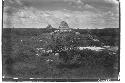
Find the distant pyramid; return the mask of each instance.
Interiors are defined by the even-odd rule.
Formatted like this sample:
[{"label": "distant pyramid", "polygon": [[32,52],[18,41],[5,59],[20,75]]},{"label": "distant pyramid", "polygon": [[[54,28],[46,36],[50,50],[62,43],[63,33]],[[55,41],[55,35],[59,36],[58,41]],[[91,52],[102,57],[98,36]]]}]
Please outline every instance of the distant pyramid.
[{"label": "distant pyramid", "polygon": [[69,29],[69,27],[67,23],[68,22],[62,21],[60,24],[59,29],[63,29],[61,30],[65,29],[63,30],[68,29]]},{"label": "distant pyramid", "polygon": [[50,29],[54,28],[50,25],[52,24],[47,24],[49,25],[45,28]]}]

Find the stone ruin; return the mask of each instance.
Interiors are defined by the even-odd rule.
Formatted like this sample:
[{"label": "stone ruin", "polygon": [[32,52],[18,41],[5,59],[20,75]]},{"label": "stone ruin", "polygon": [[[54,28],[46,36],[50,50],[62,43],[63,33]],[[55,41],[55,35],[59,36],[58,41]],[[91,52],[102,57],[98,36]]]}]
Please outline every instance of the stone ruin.
[{"label": "stone ruin", "polygon": [[68,22],[62,21],[60,24],[59,29],[69,29],[69,27],[67,23]]}]

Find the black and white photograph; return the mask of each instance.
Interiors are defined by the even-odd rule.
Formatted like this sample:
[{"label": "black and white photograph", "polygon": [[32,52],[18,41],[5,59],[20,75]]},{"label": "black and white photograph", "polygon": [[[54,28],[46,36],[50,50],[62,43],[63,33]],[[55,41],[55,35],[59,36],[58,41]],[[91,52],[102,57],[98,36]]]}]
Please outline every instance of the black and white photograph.
[{"label": "black and white photograph", "polygon": [[92,82],[115,81],[120,81],[120,0],[3,0],[2,3],[2,62],[2,81],[8,82],[12,81],[21,82],[29,81],[48,82]]}]

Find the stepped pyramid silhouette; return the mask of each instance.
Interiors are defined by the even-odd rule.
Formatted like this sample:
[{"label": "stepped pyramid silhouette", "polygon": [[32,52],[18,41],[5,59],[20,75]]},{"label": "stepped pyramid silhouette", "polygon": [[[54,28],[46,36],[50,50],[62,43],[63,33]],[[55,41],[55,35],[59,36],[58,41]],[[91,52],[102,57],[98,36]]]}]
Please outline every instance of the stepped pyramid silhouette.
[{"label": "stepped pyramid silhouette", "polygon": [[54,28],[50,25],[52,24],[47,24],[49,25],[45,28],[50,29]]},{"label": "stepped pyramid silhouette", "polygon": [[62,30],[69,30],[70,29],[67,23],[68,22],[62,21],[60,24],[59,29]]}]

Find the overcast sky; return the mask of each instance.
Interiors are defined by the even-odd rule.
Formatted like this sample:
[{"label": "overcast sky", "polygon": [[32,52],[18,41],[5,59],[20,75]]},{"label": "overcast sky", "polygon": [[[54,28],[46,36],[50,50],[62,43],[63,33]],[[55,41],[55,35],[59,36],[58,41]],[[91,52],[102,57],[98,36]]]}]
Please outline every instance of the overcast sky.
[{"label": "overcast sky", "polygon": [[69,24],[70,28],[80,28],[84,29],[88,28],[93,29],[98,28],[96,29],[109,28],[119,28],[119,2],[116,0],[5,0],[4,3],[4,19],[3,17],[4,24],[4,28],[44,28],[49,24],[50,24],[57,29],[61,21],[65,21]]}]

